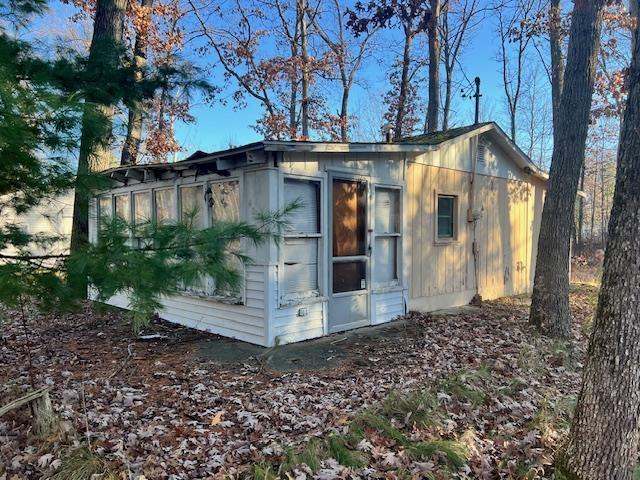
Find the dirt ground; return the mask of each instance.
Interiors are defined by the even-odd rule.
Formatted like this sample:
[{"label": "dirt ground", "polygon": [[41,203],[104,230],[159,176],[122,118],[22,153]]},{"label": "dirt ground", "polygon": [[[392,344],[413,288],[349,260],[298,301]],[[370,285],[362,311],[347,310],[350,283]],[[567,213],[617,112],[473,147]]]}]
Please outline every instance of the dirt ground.
[{"label": "dirt ground", "polygon": [[68,476],[82,460],[103,478],[315,478],[551,478],[554,451],[563,439],[580,382],[581,368],[596,297],[595,286],[574,286],[571,299],[574,319],[573,338],[563,343],[540,337],[526,325],[528,299],[520,297],[489,302],[479,308],[438,315],[411,314],[391,324],[289,346],[265,349],[157,321],[147,331],[164,337],[144,342],[135,338],[123,312],[86,306],[82,312],[53,315],[28,314],[27,335],[16,312],[6,311],[0,327],[0,406],[30,390],[29,349],[37,386],[48,385],[60,421],[59,432],[43,440],[32,435],[28,408],[0,417],[0,480],[30,478],[92,478]]}]

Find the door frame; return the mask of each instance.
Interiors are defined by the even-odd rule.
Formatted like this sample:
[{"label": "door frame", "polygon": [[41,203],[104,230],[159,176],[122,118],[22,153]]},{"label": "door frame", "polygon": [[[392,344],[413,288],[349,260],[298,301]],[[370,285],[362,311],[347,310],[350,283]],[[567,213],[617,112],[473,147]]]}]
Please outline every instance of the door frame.
[{"label": "door frame", "polygon": [[[329,334],[361,327],[371,325],[372,321],[371,308],[372,281],[371,256],[372,251],[371,238],[371,205],[372,181],[370,177],[361,174],[341,171],[328,171],[327,188],[327,212],[328,234],[327,249],[328,255],[327,260],[328,266],[327,270],[328,276],[327,294],[328,302],[328,330]],[[345,257],[333,257],[333,233],[334,205],[333,184],[334,180],[343,180],[355,182],[363,182],[365,186],[365,239],[365,251],[364,255]],[[366,288],[353,291],[333,293],[333,272],[334,258],[355,259],[364,259]],[[363,320],[340,325],[336,329],[331,320],[331,303],[337,298],[355,297],[353,296],[365,296],[366,316]]]}]

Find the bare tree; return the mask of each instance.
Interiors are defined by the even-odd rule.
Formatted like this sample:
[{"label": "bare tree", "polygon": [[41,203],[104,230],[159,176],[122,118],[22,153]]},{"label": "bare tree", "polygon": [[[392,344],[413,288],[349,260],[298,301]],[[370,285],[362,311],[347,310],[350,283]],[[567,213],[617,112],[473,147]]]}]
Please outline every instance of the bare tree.
[{"label": "bare tree", "polygon": [[449,127],[452,104],[452,96],[454,80],[454,72],[459,60],[459,55],[469,39],[469,36],[484,17],[485,8],[479,7],[479,0],[448,0],[443,6],[440,24],[440,39],[445,78],[445,85],[442,129],[446,131]]},{"label": "bare tree", "polygon": [[427,29],[429,48],[429,71],[428,94],[427,119],[427,131],[432,132],[437,131],[439,127],[440,99],[440,35],[439,31],[441,4],[440,0],[430,0],[430,16]]},{"label": "bare tree", "polygon": [[[559,461],[559,469],[566,477],[587,480],[610,478],[618,480],[632,480],[638,459],[640,420],[640,321],[640,300],[637,293],[640,279],[640,147],[640,46],[634,41],[634,53],[629,75],[630,89],[621,131],[617,162],[619,173],[617,178],[609,228],[609,238],[605,257],[603,277],[592,335],[590,340],[581,393],[579,397],[567,446]],[[639,0],[632,0],[637,8]]]},{"label": "bare tree", "polygon": [[558,131],[557,124],[559,112],[560,101],[562,93],[564,78],[564,60],[562,48],[563,35],[562,30],[562,16],[560,0],[551,0],[550,4],[549,13],[548,25],[550,45],[551,71],[552,100],[553,110],[553,119],[554,131]]},{"label": "bare tree", "polygon": [[[344,22],[344,18],[346,13],[340,0],[332,0],[331,16],[325,11],[308,11],[308,16],[316,33],[332,52],[337,69],[340,84],[342,89],[339,114],[340,140],[346,143],[349,139],[349,97],[356,78],[364,59],[371,51],[371,40],[379,30],[377,26],[356,37],[348,36]],[[325,16],[331,19],[326,23],[321,21]],[[319,7],[325,2],[318,2]],[[333,28],[327,25],[330,21]]]},{"label": "bare tree", "polygon": [[569,289],[569,255],[575,202],[582,164],[584,157],[600,38],[605,0],[595,0],[591,2],[576,2],[573,10],[563,91],[560,105],[558,129],[555,133],[555,138],[548,189],[544,204],[541,222],[533,293],[530,315],[530,322],[552,336],[567,337],[570,332],[570,317],[568,297]]},{"label": "bare tree", "polygon": [[503,84],[510,124],[510,137],[515,143],[517,138],[518,116],[523,84],[525,76],[525,63],[527,51],[533,37],[530,33],[531,24],[538,20],[541,7],[541,0],[515,0],[507,4],[499,6],[495,10],[498,26],[497,31],[499,42],[499,51],[498,58],[500,62]]}]

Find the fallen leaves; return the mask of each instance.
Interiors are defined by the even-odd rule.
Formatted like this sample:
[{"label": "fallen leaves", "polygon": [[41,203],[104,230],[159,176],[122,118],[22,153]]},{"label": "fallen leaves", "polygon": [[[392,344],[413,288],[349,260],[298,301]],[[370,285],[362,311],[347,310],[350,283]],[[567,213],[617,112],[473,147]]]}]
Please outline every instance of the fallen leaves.
[{"label": "fallen leaves", "polygon": [[[572,293],[572,309],[577,320],[573,339],[563,346],[538,336],[527,327],[527,299],[517,298],[491,302],[475,311],[453,316],[408,315],[404,323],[389,324],[378,337],[349,335],[339,343],[345,354],[336,367],[324,370],[276,372],[257,364],[227,365],[205,360],[197,354],[200,342],[215,336],[161,323],[153,325],[163,337],[136,345],[136,354],[114,379],[108,377],[126,358],[131,334],[120,312],[99,312],[89,307],[79,314],[32,315],[34,355],[39,383],[53,385],[52,398],[59,417],[68,425],[65,434],[42,446],[29,433],[29,411],[22,411],[0,418],[0,479],[48,477],[59,468],[67,451],[82,444],[87,431],[94,449],[114,471],[155,478],[239,478],[261,462],[274,466],[286,460],[288,451],[303,448],[311,440],[344,434],[361,411],[379,406],[393,392],[433,391],[438,415],[433,425],[419,421],[415,414],[393,417],[392,423],[412,444],[428,439],[463,442],[469,456],[464,466],[449,473],[459,478],[551,478],[553,454],[565,434],[571,401],[578,391],[586,339],[580,324],[592,317],[594,288],[584,286]],[[348,467],[328,456],[313,473],[301,463],[286,470],[291,478],[397,478],[400,470],[415,478],[442,475],[440,458],[411,458],[404,447],[373,428],[362,439],[349,447],[358,458],[366,459],[365,465]],[[0,342],[0,404],[29,389],[27,365],[21,348],[27,341],[12,312],[7,312]]]}]

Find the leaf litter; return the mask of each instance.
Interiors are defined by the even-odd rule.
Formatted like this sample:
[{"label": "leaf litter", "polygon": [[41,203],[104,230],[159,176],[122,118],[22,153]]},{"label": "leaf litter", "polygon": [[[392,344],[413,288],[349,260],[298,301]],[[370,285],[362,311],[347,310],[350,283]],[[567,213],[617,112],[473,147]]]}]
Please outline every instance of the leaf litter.
[{"label": "leaf litter", "polygon": [[518,297],[488,302],[480,308],[451,315],[435,316],[412,312],[393,327],[393,335],[336,337],[344,355],[327,369],[276,371],[256,359],[239,364],[222,364],[198,355],[203,342],[219,340],[215,335],[156,321],[150,334],[158,337],[136,342],[123,312],[87,305],[81,312],[62,314],[29,313],[30,334],[26,337],[16,312],[4,311],[0,342],[0,406],[31,390],[25,346],[30,345],[38,384],[52,386],[51,395],[60,423],[59,431],[49,439],[39,439],[32,434],[28,408],[12,412],[0,418],[0,480],[31,478],[71,478],[63,475],[71,459],[87,458],[90,467],[104,470],[96,478],[180,479],[203,478],[317,479],[350,478],[441,478],[516,479],[552,478],[554,454],[567,432],[580,381],[589,324],[593,315],[595,286],[573,287],[571,300],[574,323],[572,339],[562,343],[538,336],[527,324],[528,298]]}]

